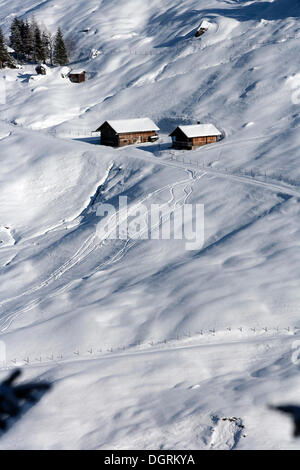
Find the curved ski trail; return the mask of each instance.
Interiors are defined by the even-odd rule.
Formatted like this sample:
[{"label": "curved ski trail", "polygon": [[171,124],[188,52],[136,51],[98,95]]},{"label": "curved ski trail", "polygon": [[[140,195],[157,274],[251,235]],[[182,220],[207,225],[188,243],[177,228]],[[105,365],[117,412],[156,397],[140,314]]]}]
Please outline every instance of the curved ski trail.
[{"label": "curved ski trail", "polygon": [[[60,279],[63,275],[85,259],[105,243],[107,237],[99,238],[96,229],[94,234],[88,237],[74,255],[58,268],[46,279],[36,286],[16,296],[6,300],[0,303],[0,308],[14,301],[35,293],[48,286],[52,283]],[[175,209],[183,200],[183,205],[192,193],[192,186],[188,192],[187,187],[194,183],[206,174],[202,172],[199,174],[194,170],[183,168],[188,173],[189,177],[185,179],[176,182],[172,184],[166,185],[148,194],[138,202],[135,206],[137,208],[151,198],[166,190],[170,190],[171,198],[165,205],[173,204]],[[36,307],[45,300],[53,297],[68,289],[76,280],[74,279],[58,289],[54,292],[43,297],[34,299],[27,303],[27,305],[5,315],[0,318],[0,331],[6,331],[17,317],[26,312]],[[83,279],[88,279],[102,269],[121,260],[125,255],[139,240],[126,240],[124,246],[108,260],[102,263],[91,273]],[[119,223],[119,215],[122,216],[122,210],[119,210],[111,220],[111,231],[115,230]],[[176,187],[185,184],[183,191],[184,195],[176,199],[174,192]]]}]

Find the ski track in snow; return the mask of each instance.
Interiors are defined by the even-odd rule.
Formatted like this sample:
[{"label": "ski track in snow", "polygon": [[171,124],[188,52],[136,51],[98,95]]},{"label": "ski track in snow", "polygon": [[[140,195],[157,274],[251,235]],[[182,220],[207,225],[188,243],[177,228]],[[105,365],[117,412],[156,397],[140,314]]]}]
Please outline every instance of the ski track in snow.
[{"label": "ski track in snow", "polygon": [[[105,240],[97,240],[97,234],[93,234],[87,239],[75,254],[40,284],[13,298],[8,299],[0,304],[0,308],[10,302],[39,291],[53,282],[56,281],[71,269],[89,256],[98,248],[103,244]],[[184,204],[190,195],[192,190],[186,191],[190,184],[191,179],[196,179],[193,172],[197,172],[196,164],[176,162],[149,156],[139,155],[135,154],[134,158],[150,161],[155,164],[181,169],[190,173],[188,180],[183,180],[163,187],[158,189],[152,193],[147,194],[138,204],[142,204],[147,201],[151,197],[169,188],[171,199],[167,204],[174,200],[174,189],[179,185],[187,183],[184,189],[185,198],[183,204]],[[264,187],[276,193],[280,193],[299,198],[300,192],[294,189],[289,187],[261,181],[251,177],[235,175],[231,173],[205,167],[202,173],[201,177],[206,175],[213,175],[218,177],[227,178],[241,183]],[[73,281],[60,288],[55,292],[42,298],[35,299],[30,302],[26,306],[12,313],[2,316],[0,323],[0,331],[6,331],[11,325],[14,320],[20,315],[39,305],[42,301],[57,295],[66,290],[77,281]],[[94,272],[85,277],[86,280],[91,277],[97,272],[104,268],[121,260],[125,255],[136,243],[129,240],[127,240],[122,248],[111,258],[105,262],[100,264]],[[118,224],[112,225],[112,231],[116,228]],[[253,140],[262,139],[260,137],[245,140]],[[215,145],[214,147],[207,150],[217,149]],[[220,146],[229,145],[229,142]],[[198,172],[203,170],[198,169]],[[117,214],[121,213],[118,210]]]},{"label": "ski track in snow", "polygon": [[[0,306],[0,334],[7,345],[7,368],[19,366],[34,379],[48,377],[57,387],[33,413],[27,413],[1,440],[3,448],[104,448],[136,448],[221,450],[298,447],[281,418],[268,412],[267,405],[283,398],[298,400],[297,366],[292,361],[293,344],[300,336],[298,325],[299,230],[300,172],[298,163],[299,115],[299,75],[296,60],[300,35],[298,2],[291,0],[246,1],[236,0],[148,2],[136,0],[75,2],[51,0],[26,0],[19,10],[18,0],[0,0],[3,30],[7,39],[14,10],[25,19],[34,13],[39,23],[53,33],[58,25],[78,46],[70,65],[87,69],[87,82],[78,86],[62,79],[60,68],[49,68],[46,78],[36,76],[33,63],[23,65],[19,71],[5,70],[5,103],[0,103],[3,127],[0,131],[2,165],[0,246],[3,284]],[[115,157],[127,168],[123,181],[110,174],[104,194],[113,201],[129,187],[133,208],[157,202],[169,212],[189,202],[205,201],[207,236],[203,249],[189,257],[178,243],[178,253],[165,243],[153,245],[139,239],[117,240],[102,237],[96,229],[97,194],[86,207],[90,191],[106,172],[104,162]],[[114,152],[91,144],[97,142],[80,128],[92,130],[97,120],[137,117],[151,116],[165,132],[176,123],[214,122],[224,134],[224,140],[192,152],[170,151],[164,137],[155,145],[133,147]],[[193,37],[202,20],[211,22],[211,29],[201,38]],[[119,227],[125,214],[119,210],[119,219],[109,221],[112,232]],[[153,229],[156,236],[168,216],[161,215]],[[148,258],[139,267],[139,258],[146,249]],[[245,168],[255,168],[254,177],[246,174]]]},{"label": "ski track in snow", "polygon": [[[83,244],[76,253],[61,266],[52,273],[48,278],[38,285],[30,289],[15,297],[6,300],[0,304],[0,308],[15,300],[37,292],[58,280],[66,273],[93,253],[97,248],[101,247],[105,240],[97,239],[96,233],[86,239]],[[175,200],[174,191],[178,185],[186,184],[183,191],[185,195],[183,205],[190,195],[192,190],[186,191],[190,185],[191,179],[195,179],[194,173],[197,169],[193,163],[184,163],[171,161],[154,157],[134,154],[134,158],[138,158],[152,163],[184,170],[190,172],[189,178],[158,189],[152,193],[147,194],[138,204],[139,205],[147,201],[151,197],[169,188],[171,196],[171,200],[166,203],[169,204]],[[212,175],[233,180],[239,182],[264,187],[269,190],[299,198],[300,196],[300,191],[284,186],[257,180],[251,177],[235,175],[231,173],[205,167],[201,176]],[[0,324],[0,331],[4,332],[9,328],[14,320],[20,315],[36,307],[43,301],[57,295],[66,290],[77,281],[73,280],[57,290],[57,291],[42,298],[38,298],[31,301],[24,307],[1,317]],[[125,255],[136,243],[129,240],[127,240],[122,248],[106,262],[100,264],[94,272],[88,275],[85,279],[92,277],[95,273],[104,268],[121,260]],[[112,231],[116,228],[118,224],[112,224]],[[247,140],[256,140],[262,137]],[[229,145],[225,143],[220,146]],[[213,150],[215,147],[208,150]],[[201,171],[198,167],[198,172]],[[118,210],[117,214],[121,213]],[[176,207],[177,203],[173,206]]]},{"label": "ski track in snow", "polygon": [[[97,232],[86,239],[82,246],[78,249],[76,253],[61,266],[52,273],[48,278],[38,285],[28,290],[17,296],[6,300],[0,304],[0,308],[11,302],[22,298],[28,295],[33,294],[48,286],[52,283],[58,280],[67,272],[84,260],[104,244],[107,238],[99,239]],[[154,196],[168,189],[171,195],[171,199],[164,204],[166,205],[173,203],[173,211],[179,204],[185,204],[192,191],[192,187],[188,192],[186,188],[191,186],[191,179],[194,183],[207,173],[203,173],[198,177],[193,170],[182,168],[189,174],[189,178],[167,185],[152,192],[146,195],[135,207],[139,206]],[[78,280],[74,280],[59,288],[53,293],[42,298],[38,298],[30,301],[26,306],[6,315],[2,315],[0,322],[0,331],[7,331],[10,327],[13,321],[22,314],[27,312],[38,306],[42,302],[63,292],[73,285]],[[95,273],[104,268],[121,260],[125,255],[139,240],[126,240],[123,248],[105,262],[100,264],[94,272],[88,275],[85,279],[92,277]],[[183,192],[183,196],[176,199],[174,192],[176,187],[184,185]],[[118,227],[117,217],[111,227],[112,232]],[[115,214],[121,215],[121,209]]]}]

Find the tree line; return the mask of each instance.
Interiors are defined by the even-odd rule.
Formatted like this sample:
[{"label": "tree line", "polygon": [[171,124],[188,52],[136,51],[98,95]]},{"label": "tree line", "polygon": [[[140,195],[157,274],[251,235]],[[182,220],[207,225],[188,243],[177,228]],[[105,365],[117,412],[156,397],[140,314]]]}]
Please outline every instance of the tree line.
[{"label": "tree line", "polygon": [[[66,65],[69,61],[69,55],[73,52],[74,42],[71,37],[65,41],[61,28],[57,29],[56,34],[53,35],[39,25],[34,18],[25,20],[14,17],[10,28],[9,45],[14,51],[14,55],[17,62],[22,61],[28,61],[36,63],[46,63],[47,61],[52,65]],[[7,49],[6,42],[2,31],[0,27],[0,67],[9,66],[13,66],[13,60]]]}]

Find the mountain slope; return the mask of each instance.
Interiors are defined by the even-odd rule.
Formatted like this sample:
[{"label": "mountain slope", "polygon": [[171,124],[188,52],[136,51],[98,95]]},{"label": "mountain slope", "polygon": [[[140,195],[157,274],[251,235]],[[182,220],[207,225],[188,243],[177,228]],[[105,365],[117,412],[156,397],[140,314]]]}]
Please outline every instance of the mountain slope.
[{"label": "mountain slope", "polygon": [[[6,102],[0,105],[1,184],[0,189],[0,261],[2,280],[0,291],[0,339],[6,343],[8,365],[26,364],[28,377],[49,377],[57,386],[0,440],[1,448],[294,448],[287,423],[266,408],[268,403],[284,399],[297,401],[297,364],[292,362],[293,343],[298,337],[299,317],[299,196],[300,192],[298,82],[299,2],[169,0],[165,2],[128,0],[69,2],[25,0],[20,8],[19,2],[0,0],[0,24],[6,32],[12,15],[33,15],[53,32],[59,24],[67,34],[72,33],[78,45],[73,66],[87,69],[89,80],[78,86],[61,77],[61,68],[50,69],[47,76],[36,76],[33,64],[18,70],[1,70],[0,77],[5,82]],[[205,244],[201,250],[187,252],[183,240],[101,240],[97,235],[97,205],[103,201],[117,206],[119,196],[127,195],[131,207],[161,203],[173,209],[185,203],[205,204]],[[118,149],[102,148],[86,135],[105,120],[148,115],[163,129],[160,143]],[[222,142],[191,152],[172,152],[168,135],[177,124],[197,122],[212,122],[225,134]],[[194,38],[194,33],[204,19],[212,25],[201,38]],[[221,420],[235,415],[245,427],[243,434],[235,422]],[[91,58],[92,48],[100,51],[97,57]]]}]

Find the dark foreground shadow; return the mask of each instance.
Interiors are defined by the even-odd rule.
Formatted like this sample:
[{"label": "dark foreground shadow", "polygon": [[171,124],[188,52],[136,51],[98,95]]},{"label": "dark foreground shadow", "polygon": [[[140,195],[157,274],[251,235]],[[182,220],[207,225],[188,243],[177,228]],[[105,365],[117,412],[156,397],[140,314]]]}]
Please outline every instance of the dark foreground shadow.
[{"label": "dark foreground shadow", "polygon": [[7,379],[0,383],[0,433],[3,433],[7,431],[17,422],[18,422],[27,411],[39,402],[46,392],[50,390],[51,384],[47,382],[32,382],[16,385],[13,383],[20,377],[22,373],[20,369],[16,369],[11,373]]},{"label": "dark foreground shadow", "polygon": [[278,406],[270,406],[270,409],[283,413],[284,413],[289,416],[292,420],[294,425],[294,437],[300,437],[300,406],[294,405],[282,405]]}]

